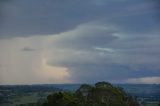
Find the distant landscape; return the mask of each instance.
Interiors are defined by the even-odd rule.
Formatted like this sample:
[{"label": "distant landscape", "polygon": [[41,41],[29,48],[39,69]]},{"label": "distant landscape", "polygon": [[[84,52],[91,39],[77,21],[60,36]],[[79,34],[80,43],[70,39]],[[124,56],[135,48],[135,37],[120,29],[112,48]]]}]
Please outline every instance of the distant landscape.
[{"label": "distant landscape", "polygon": [[[0,106],[37,106],[36,103],[39,106],[43,106],[41,105],[46,101],[46,97],[50,94],[52,94],[56,92],[64,91],[73,92],[81,86],[81,84],[43,84],[39,85],[1,85],[0,88]],[[114,86],[118,87],[122,87],[125,91],[129,95],[136,97],[138,101],[141,105],[139,106],[159,106],[160,100],[160,84],[114,84]]]}]

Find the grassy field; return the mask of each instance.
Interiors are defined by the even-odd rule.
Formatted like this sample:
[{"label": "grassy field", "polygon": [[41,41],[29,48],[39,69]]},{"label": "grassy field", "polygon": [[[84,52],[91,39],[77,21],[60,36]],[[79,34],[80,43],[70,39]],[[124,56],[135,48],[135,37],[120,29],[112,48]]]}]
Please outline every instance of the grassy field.
[{"label": "grassy field", "polygon": [[35,93],[33,95],[29,95],[19,96],[18,98],[18,96],[14,98],[11,99],[11,102],[14,104],[12,105],[17,105],[31,103],[36,103],[39,98]]},{"label": "grassy field", "polygon": [[144,105],[140,105],[143,106],[158,106],[158,102],[148,102]]},{"label": "grassy field", "polygon": [[37,103],[39,99],[43,99],[47,97],[46,96],[53,93],[54,92],[42,92],[44,93],[40,92],[42,93],[38,92],[33,92],[35,93],[19,94],[14,96],[10,98],[10,100],[12,104],[12,106],[16,106],[22,104]]}]

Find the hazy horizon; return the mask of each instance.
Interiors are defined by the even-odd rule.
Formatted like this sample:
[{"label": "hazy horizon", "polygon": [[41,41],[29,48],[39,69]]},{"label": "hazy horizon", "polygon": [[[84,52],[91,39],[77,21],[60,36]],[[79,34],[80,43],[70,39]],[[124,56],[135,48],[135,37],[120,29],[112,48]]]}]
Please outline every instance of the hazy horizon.
[{"label": "hazy horizon", "polygon": [[0,76],[0,85],[29,84],[50,84],[57,83],[55,84],[80,83],[94,83],[100,81],[107,81],[113,83],[146,84],[160,84],[160,25],[160,4],[159,0],[84,0],[86,1],[78,0],[0,0]]}]

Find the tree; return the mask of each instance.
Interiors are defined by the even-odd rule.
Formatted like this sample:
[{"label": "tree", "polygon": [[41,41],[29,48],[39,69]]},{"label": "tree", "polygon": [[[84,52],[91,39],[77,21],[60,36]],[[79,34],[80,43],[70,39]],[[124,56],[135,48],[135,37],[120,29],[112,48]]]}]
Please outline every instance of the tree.
[{"label": "tree", "polygon": [[160,102],[159,100],[158,106],[160,106]]},{"label": "tree", "polygon": [[74,93],[68,92],[60,92],[52,94],[47,97],[47,102],[42,105],[45,106],[140,106],[134,98],[127,95],[122,88],[119,88],[112,86],[113,85],[107,82],[99,82],[94,85],[96,86],[92,86],[87,84],[80,85],[82,86]]}]

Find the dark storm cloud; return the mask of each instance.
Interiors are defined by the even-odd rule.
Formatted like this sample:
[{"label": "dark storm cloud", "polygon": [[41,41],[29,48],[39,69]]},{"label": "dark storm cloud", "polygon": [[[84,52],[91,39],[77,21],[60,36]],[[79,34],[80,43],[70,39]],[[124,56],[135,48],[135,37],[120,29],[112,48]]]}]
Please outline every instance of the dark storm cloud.
[{"label": "dark storm cloud", "polygon": [[[138,71],[132,70],[127,66],[126,66],[115,64],[110,65],[104,64],[99,65],[95,64],[91,64],[93,65],[89,64],[92,66],[87,66],[88,64],[87,65],[83,65],[83,66],[77,68],[77,67],[72,68],[69,70],[71,70],[70,74],[73,76],[72,79],[73,81],[78,82],[78,81],[83,82],[87,81],[88,82],[93,82],[99,80],[107,80],[112,82],[113,80],[119,83],[124,80],[132,78],[139,78],[144,77],[159,76],[160,74],[160,73],[156,71],[157,72],[152,72],[152,70],[140,70]],[[77,69],[77,71],[73,71],[75,70]]]},{"label": "dark storm cloud", "polygon": [[1,37],[10,37],[19,36],[24,37],[22,36],[41,35],[45,35],[63,32],[67,30],[73,29],[73,28],[82,23],[93,20],[100,16],[101,13],[102,15],[105,11],[99,12],[105,8],[101,7],[97,7],[88,1],[83,2],[79,0],[71,0],[67,1],[63,0],[64,1],[54,0],[27,0],[12,0],[14,1],[4,4],[3,9],[2,8],[4,15],[5,18],[4,23],[0,30],[1,34]]},{"label": "dark storm cloud", "polygon": [[[86,61],[85,59],[79,59],[78,57],[74,56],[65,60],[54,63],[47,63],[50,65],[60,66],[69,68],[68,70],[72,77],[71,78],[73,81],[78,82],[95,82],[98,80],[107,80],[112,82],[114,80],[119,83],[124,80],[131,78],[151,77],[154,76],[160,76],[159,69],[160,68],[156,69],[154,68],[154,64],[153,66],[150,64],[136,64],[133,66],[129,64],[125,63],[126,64],[116,63],[112,63],[114,62],[106,57],[101,58],[97,56],[92,60],[90,61]],[[88,58],[90,57],[88,54]],[[83,58],[83,56],[81,57]]]},{"label": "dark storm cloud", "polygon": [[11,1],[9,0],[0,0],[0,24],[1,22],[0,29],[2,24],[3,24],[4,18],[4,13],[3,8],[6,2],[7,3]]},{"label": "dark storm cloud", "polygon": [[[58,66],[67,67],[71,75],[71,79],[76,82],[77,81],[83,82],[88,81],[107,80],[111,81],[116,80],[116,82],[123,81],[132,78],[138,78],[149,77],[160,76],[160,71],[159,62],[160,54],[159,45],[160,47],[159,38],[160,40],[158,25],[157,21],[155,17],[157,13],[154,10],[154,1],[151,5],[150,2],[140,1],[138,4],[136,0],[136,2],[132,2],[133,4],[128,5],[128,2],[124,7],[129,10],[125,11],[120,11],[120,14],[116,14],[112,15],[112,18],[107,18],[107,15],[102,17],[101,20],[98,20],[98,26],[102,26],[102,29],[91,28],[92,30],[85,29],[87,30],[85,33],[79,33],[74,36],[69,37],[69,36],[65,37],[58,41],[57,45],[53,45],[63,50],[67,48],[72,50],[65,52],[57,54],[61,57],[61,56],[66,55],[66,58],[57,59],[57,61],[53,60],[55,59],[49,61],[48,64],[54,66]],[[107,26],[111,25],[116,26],[116,28],[107,29]],[[79,32],[84,32],[80,30]],[[103,26],[105,29],[104,31]]]},{"label": "dark storm cloud", "polygon": [[[106,45],[114,41],[119,39],[119,37],[115,36],[116,31],[107,29],[96,28],[95,28],[91,26],[85,26],[86,28],[86,31],[82,30],[77,31],[80,32],[75,34],[75,36],[73,32],[73,34],[68,34],[68,36],[63,38],[63,37],[59,40],[57,40],[57,44],[54,44],[54,46],[58,48],[62,48],[63,49],[64,47],[70,49],[85,50],[90,51],[88,50],[93,50],[92,46],[93,47],[97,47],[97,46],[104,47],[108,46]],[[91,28],[88,28],[86,27],[90,27]],[[103,27],[105,28],[105,26]],[[53,43],[55,43],[54,41]]]},{"label": "dark storm cloud", "polygon": [[[138,0],[137,0],[129,2],[128,1],[124,1],[98,0],[86,0],[85,2],[80,0],[66,0],[68,1],[62,0],[63,1],[55,0],[10,0],[10,2],[4,3],[2,9],[4,19],[0,29],[0,37],[3,38],[18,36],[24,37],[26,36],[41,35],[45,35],[58,33],[63,32],[70,30],[83,23],[89,22],[90,21],[97,20],[101,21],[105,23],[113,22],[113,23],[121,26],[122,27],[127,28],[128,32],[130,30],[135,31],[139,31],[143,29],[143,31],[149,29],[153,27],[153,23],[149,22],[154,14],[151,14],[142,19],[143,16],[137,16],[136,14],[139,14],[147,12],[148,10],[153,11],[153,10],[152,6],[155,4],[148,0],[146,1],[143,0],[139,2]],[[127,15],[128,13],[129,17],[123,17]],[[134,15],[130,16],[131,13],[135,14]],[[140,21],[141,25],[138,25]],[[144,8],[140,8],[138,7],[143,7]]]},{"label": "dark storm cloud", "polygon": [[[111,81],[115,80],[117,82],[126,80],[132,78],[138,78],[160,76],[160,65],[159,67],[160,59],[159,61],[160,55],[160,42],[159,44],[160,38],[159,24],[157,16],[159,16],[159,5],[157,0],[153,1],[149,0],[84,0],[86,1],[78,0],[11,0],[13,1],[4,4],[2,9],[4,20],[1,26],[0,31],[0,38],[24,37],[33,36],[37,35],[44,36],[52,34],[57,34],[49,40],[54,41],[51,43],[49,42],[49,51],[46,47],[43,52],[48,52],[45,54],[49,54],[47,64],[51,66],[62,67],[67,68],[69,73],[71,77],[70,80],[77,82],[93,82],[99,80],[107,80]],[[34,51],[35,49],[28,47],[24,47],[21,51]],[[42,42],[48,46],[48,42]]]},{"label": "dark storm cloud", "polygon": [[155,9],[157,12],[157,20],[159,20],[160,18],[160,10],[159,12],[160,8],[160,1],[159,0],[155,0]]},{"label": "dark storm cloud", "polygon": [[24,48],[20,50],[25,51],[30,51],[28,52],[33,51],[34,51],[36,50],[30,47],[24,47]]},{"label": "dark storm cloud", "polygon": [[[58,59],[54,58],[53,60],[51,59],[48,63],[48,65],[54,66],[67,67],[69,72],[72,76],[71,79],[76,82],[86,82],[84,81],[93,82],[99,80],[104,80],[120,82],[130,78],[152,77],[156,76],[160,76],[159,69],[160,69],[159,64],[160,53],[159,46],[160,45],[159,41],[160,37],[156,36],[149,38],[152,35],[145,35],[145,40],[143,36],[139,37],[139,35],[136,35],[135,38],[125,39],[124,40],[118,37],[115,37],[115,39],[111,39],[114,38],[114,31],[111,33],[105,30],[100,32],[94,29],[92,33],[96,33],[95,36],[90,33],[84,33],[74,37],[72,39],[70,38],[61,39],[58,43],[60,45],[59,49],[68,49],[70,50],[60,52],[57,56]],[[93,39],[97,40],[98,39],[102,39],[96,45],[91,43],[89,43],[95,40]],[[105,32],[106,36],[107,37],[100,36],[102,32]],[[87,37],[89,36],[93,36],[94,39]],[[58,58],[62,56],[65,55],[65,58]],[[100,35],[99,36],[95,38],[96,35]],[[83,34],[86,36],[86,37],[83,37]],[[98,48],[98,47],[102,47],[102,48]],[[119,34],[118,32],[115,33]]]}]

